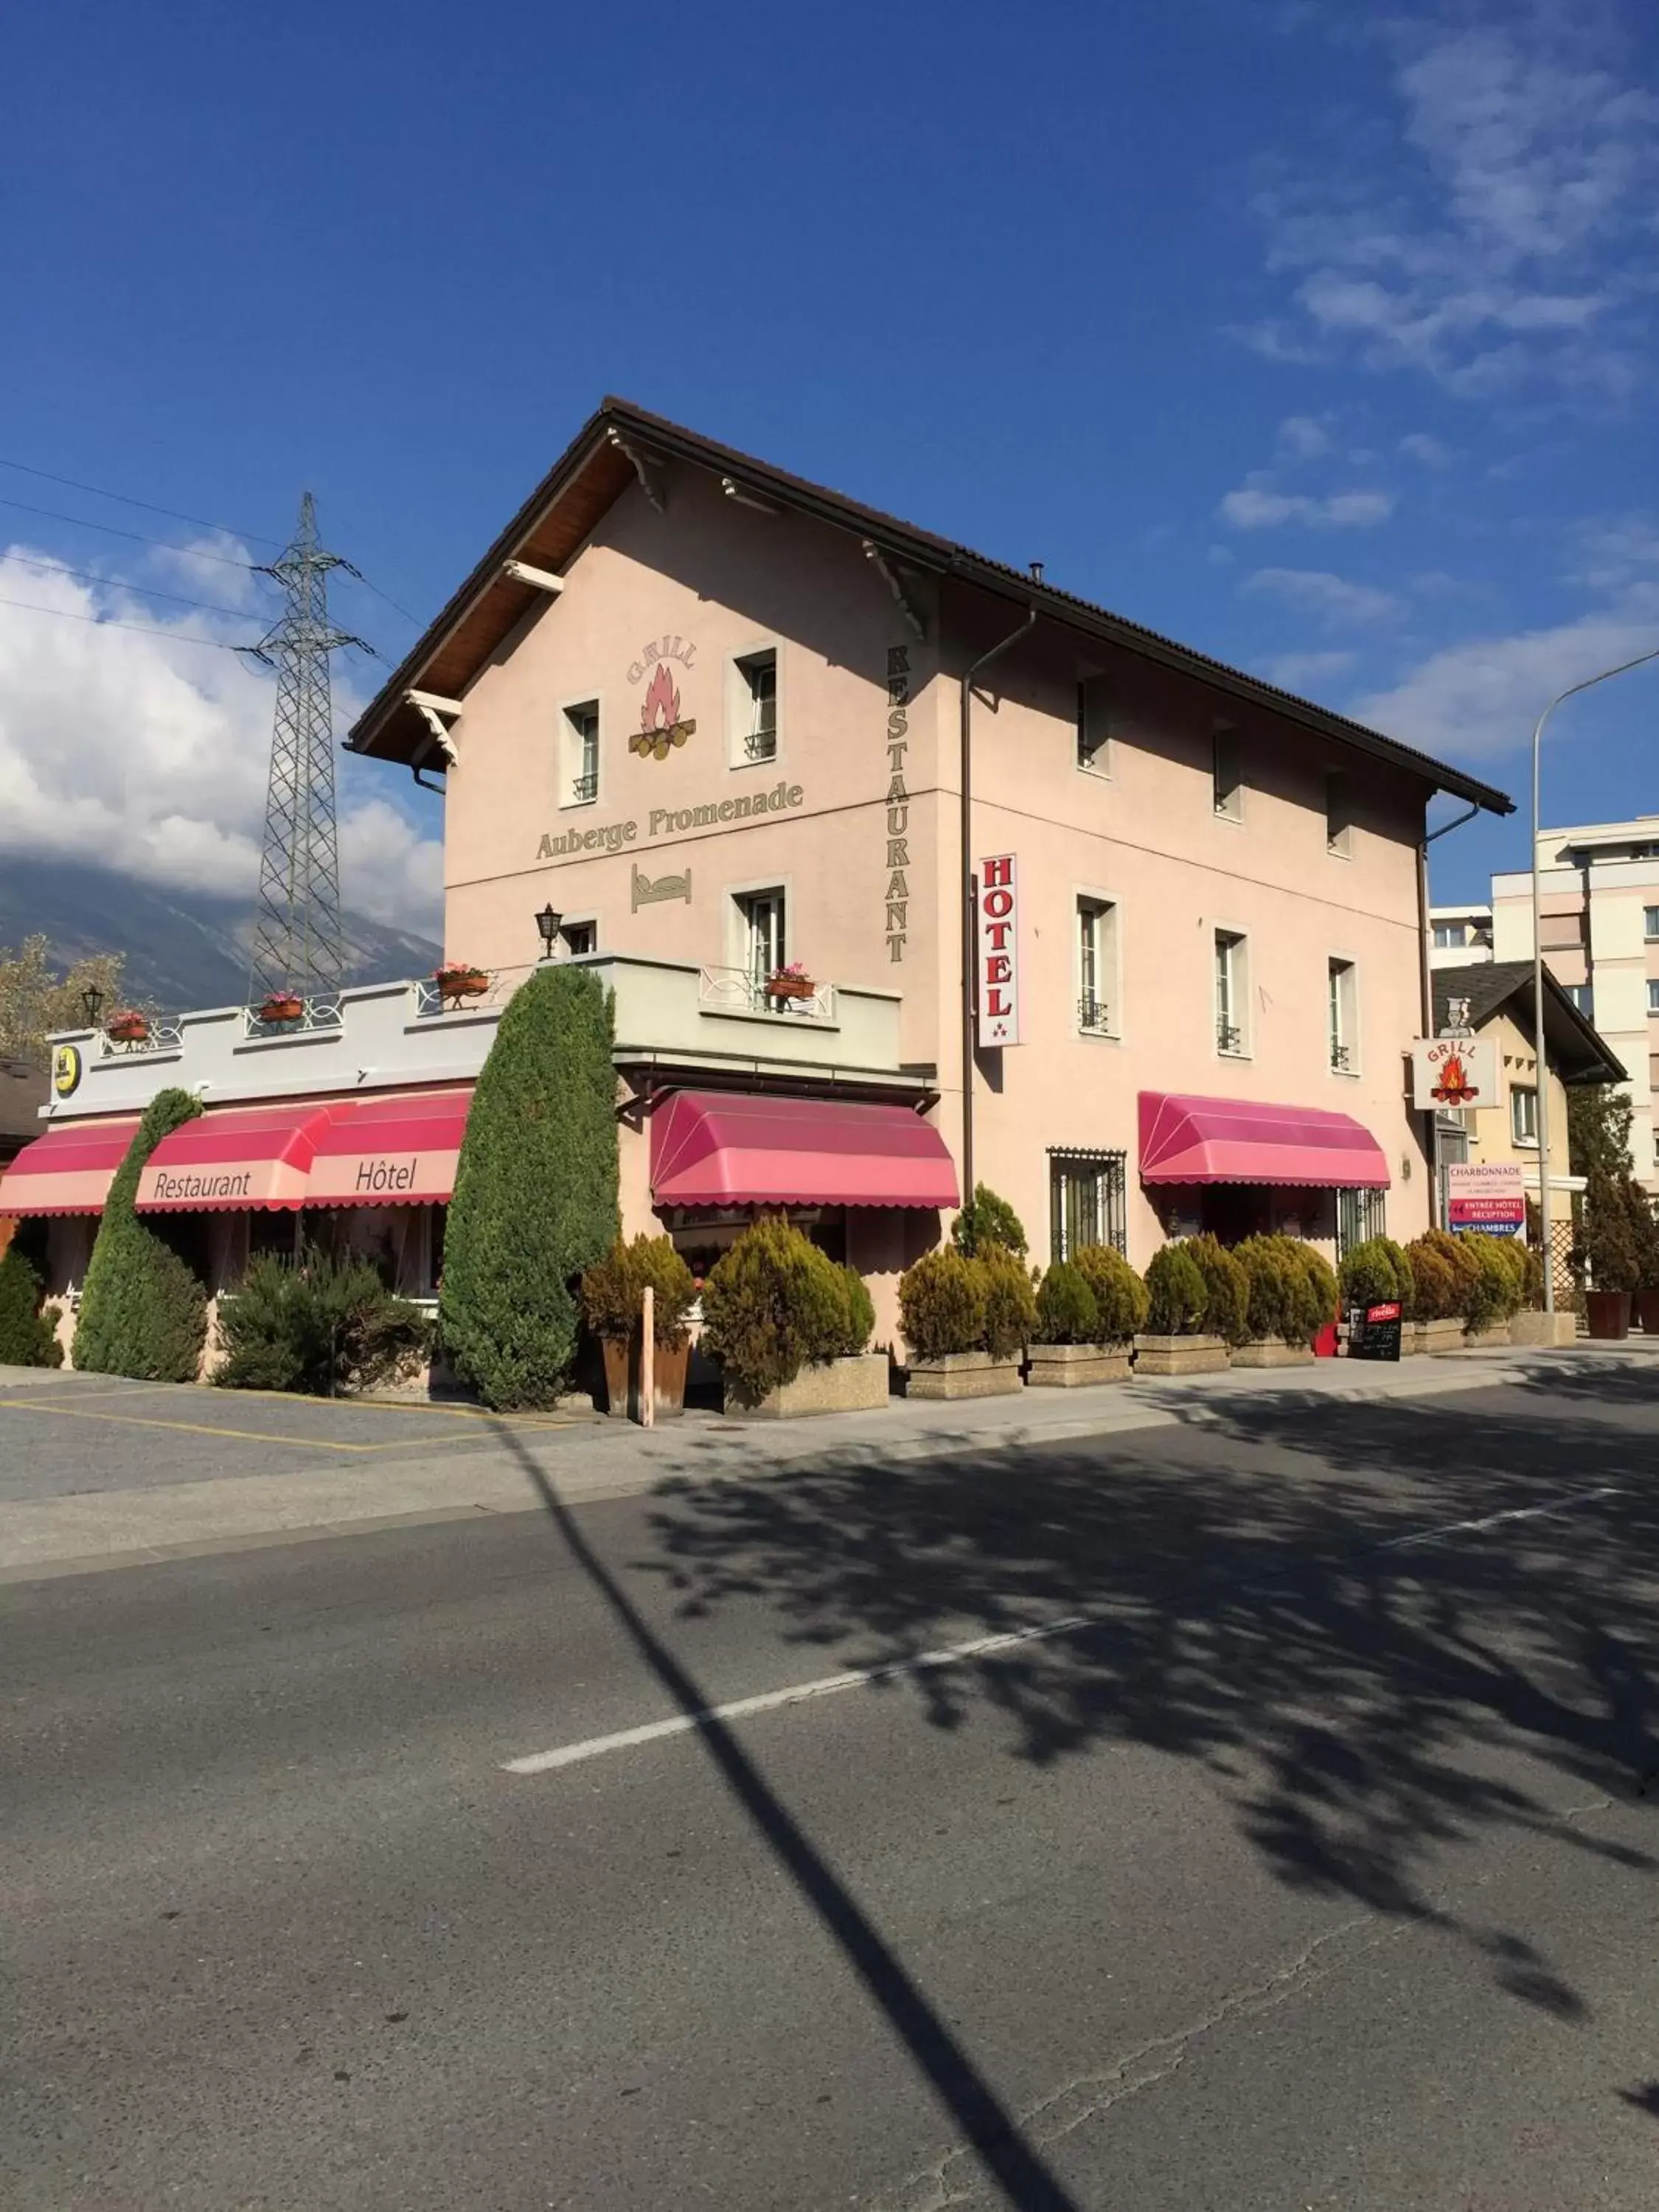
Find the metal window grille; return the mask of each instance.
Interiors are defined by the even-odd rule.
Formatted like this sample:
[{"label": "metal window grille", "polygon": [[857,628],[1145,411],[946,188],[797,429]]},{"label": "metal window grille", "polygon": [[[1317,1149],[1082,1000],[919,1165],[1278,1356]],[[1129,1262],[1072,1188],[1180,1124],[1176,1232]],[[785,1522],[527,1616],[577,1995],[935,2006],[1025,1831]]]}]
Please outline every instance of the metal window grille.
[{"label": "metal window grille", "polygon": [[1084,1245],[1101,1243],[1127,1252],[1126,1153],[1121,1151],[1060,1152],[1050,1150],[1051,1255],[1055,1261],[1068,1258]]},{"label": "metal window grille", "polygon": [[1337,1247],[1339,1261],[1358,1243],[1385,1233],[1385,1192],[1377,1188],[1342,1188],[1337,1192]]},{"label": "metal window grille", "polygon": [[769,657],[740,664],[742,674],[749,690],[750,702],[750,726],[744,737],[744,757],[752,763],[776,757],[776,659]]}]

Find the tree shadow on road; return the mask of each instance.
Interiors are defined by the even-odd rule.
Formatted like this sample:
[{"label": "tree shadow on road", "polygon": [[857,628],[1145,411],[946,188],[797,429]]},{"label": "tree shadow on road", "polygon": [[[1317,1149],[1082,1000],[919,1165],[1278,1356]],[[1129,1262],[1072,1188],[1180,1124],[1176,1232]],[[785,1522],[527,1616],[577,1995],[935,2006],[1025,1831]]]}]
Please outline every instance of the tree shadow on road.
[{"label": "tree shadow on road", "polygon": [[[912,1699],[920,1720],[947,1731],[988,1706],[1005,1723],[1013,1755],[1044,1765],[1103,1743],[1136,1744],[1203,1764],[1237,1823],[1281,1880],[1303,1890],[1455,1929],[1488,1957],[1500,1986],[1565,2021],[1583,2015],[1583,2000],[1516,1936],[1455,1922],[1430,1893],[1429,1853],[1503,1832],[1531,1833],[1644,1872],[1654,1861],[1576,1825],[1590,1808],[1635,1797],[1659,1761],[1652,1684],[1659,1653],[1659,1577],[1653,1425],[1659,1382],[1600,1376],[1587,1388],[1552,1377],[1549,1390],[1425,1403],[1234,1406],[1189,1428],[882,1467],[825,1467],[748,1483],[688,1480],[665,1486],[653,1519],[659,1551],[635,1569],[665,1577],[684,1615],[759,1603],[820,1661],[803,1674],[853,1667],[901,1669],[869,1692]],[[1083,1613],[1088,1626],[952,1667],[902,1670],[938,1647]],[[1516,1751],[1553,1771],[1559,1787],[1516,1780]],[[1445,1525],[1507,1513],[1529,1516],[1456,1532]]]}]

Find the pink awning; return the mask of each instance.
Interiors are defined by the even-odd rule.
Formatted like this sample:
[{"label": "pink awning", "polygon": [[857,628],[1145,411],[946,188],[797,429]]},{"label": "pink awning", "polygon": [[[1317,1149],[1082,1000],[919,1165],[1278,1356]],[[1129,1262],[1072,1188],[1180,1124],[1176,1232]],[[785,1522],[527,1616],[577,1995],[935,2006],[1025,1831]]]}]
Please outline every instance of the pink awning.
[{"label": "pink awning", "polygon": [[0,1178],[0,1216],[95,1215],[101,1212],[110,1186],[138,1127],[137,1117],[72,1122],[48,1128],[43,1135],[25,1146]]},{"label": "pink awning", "polygon": [[324,1104],[313,1100],[274,1107],[224,1109],[209,1112],[173,1131],[155,1146],[140,1176],[136,1201],[137,1211],[185,1210],[296,1209],[307,1202],[308,1176],[319,1137],[346,1109],[346,1101]]},{"label": "pink awning", "polygon": [[450,1198],[472,1093],[465,1090],[354,1098],[317,1138],[304,1200],[310,1206],[446,1202]]},{"label": "pink awning", "polygon": [[908,1107],[734,1093],[679,1092],[658,1109],[650,1123],[653,1199],[659,1207],[811,1205],[949,1209],[959,1203],[954,1164],[939,1133]]},{"label": "pink awning", "polygon": [[1382,1150],[1364,1127],[1346,1115],[1323,1109],[1143,1091],[1138,1097],[1141,1180],[1154,1183],[1254,1183],[1324,1188],[1382,1188],[1390,1184],[1389,1168]]}]

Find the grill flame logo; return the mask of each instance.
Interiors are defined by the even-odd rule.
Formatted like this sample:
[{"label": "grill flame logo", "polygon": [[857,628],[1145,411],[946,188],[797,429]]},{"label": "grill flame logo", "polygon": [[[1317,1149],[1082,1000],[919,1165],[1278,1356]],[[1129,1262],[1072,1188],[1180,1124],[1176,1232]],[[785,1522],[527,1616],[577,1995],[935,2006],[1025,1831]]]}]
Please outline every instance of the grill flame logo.
[{"label": "grill flame logo", "polygon": [[647,688],[641,712],[641,732],[655,735],[659,731],[672,729],[679,720],[679,693],[672,680],[667,663],[659,663]]}]

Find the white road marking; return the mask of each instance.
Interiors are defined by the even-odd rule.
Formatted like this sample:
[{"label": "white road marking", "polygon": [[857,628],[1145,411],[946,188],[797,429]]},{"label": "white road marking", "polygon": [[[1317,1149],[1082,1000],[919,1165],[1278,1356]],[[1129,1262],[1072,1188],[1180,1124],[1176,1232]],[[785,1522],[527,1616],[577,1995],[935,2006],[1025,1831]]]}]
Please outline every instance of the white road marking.
[{"label": "white road marking", "polygon": [[[854,1669],[737,1699],[690,1714],[682,1714],[504,1762],[501,1771],[520,1776],[536,1776],[654,1741],[881,1682],[897,1680],[1106,1624],[1115,1616],[1107,1612],[1078,1613],[925,1652],[908,1660],[872,1668]],[[1462,1534],[1481,1533],[1508,1524],[1558,1516],[1581,1505],[1622,1494],[1619,1486],[1606,1485],[1567,1495],[1545,1505],[1504,1510],[1487,1516],[1445,1524],[1381,1542],[1376,1548],[1387,1551],[1425,1545]]]}]

